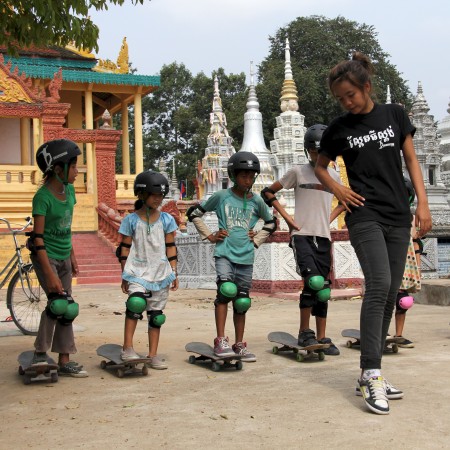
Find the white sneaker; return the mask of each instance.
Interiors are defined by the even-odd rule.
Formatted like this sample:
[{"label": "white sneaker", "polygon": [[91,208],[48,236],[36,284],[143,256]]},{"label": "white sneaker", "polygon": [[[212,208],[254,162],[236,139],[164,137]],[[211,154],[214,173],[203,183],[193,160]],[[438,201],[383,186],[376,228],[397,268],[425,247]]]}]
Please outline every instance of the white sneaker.
[{"label": "white sneaker", "polygon": [[223,357],[230,357],[235,355],[234,351],[229,344],[229,342],[228,337],[216,337],[214,340],[214,353],[216,356]]},{"label": "white sneaker", "polygon": [[151,358],[150,367],[157,370],[163,370],[168,368],[168,367],[164,359],[161,359],[161,358],[157,356],[152,356],[154,357],[149,357]]},{"label": "white sneaker", "polygon": [[139,359],[142,357],[136,353],[132,347],[128,347],[130,348],[123,349],[120,354],[121,360],[125,361],[135,359]]},{"label": "white sneaker", "polygon": [[389,404],[388,399],[386,395],[385,382],[384,378],[380,376],[381,377],[373,377],[366,380],[358,380],[359,387],[362,395],[365,401],[367,407],[373,412],[380,414],[389,414]]},{"label": "white sneaker", "polygon": [[231,347],[236,354],[241,356],[241,361],[246,362],[255,362],[256,360],[256,355],[251,352],[247,349],[247,343],[245,342],[238,342]]}]

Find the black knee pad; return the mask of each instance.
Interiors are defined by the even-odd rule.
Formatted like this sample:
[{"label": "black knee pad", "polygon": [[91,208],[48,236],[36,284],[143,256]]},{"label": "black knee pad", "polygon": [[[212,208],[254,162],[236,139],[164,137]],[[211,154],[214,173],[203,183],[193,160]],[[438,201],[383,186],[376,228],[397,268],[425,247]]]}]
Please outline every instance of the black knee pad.
[{"label": "black knee pad", "polygon": [[234,301],[233,299],[233,309],[234,313],[244,315],[248,310],[251,306],[251,300],[249,296],[249,290],[247,289],[238,289],[238,292]]},{"label": "black knee pad", "polygon": [[311,291],[308,289],[304,289],[302,293],[300,295],[299,308],[301,309],[312,308],[317,302],[316,298],[315,297],[315,293]]},{"label": "black knee pad", "polygon": [[217,280],[217,296],[215,301],[215,305],[220,304],[218,303],[226,304],[235,299],[238,292],[238,289],[235,283],[231,279],[227,278],[221,278]]},{"label": "black knee pad", "polygon": [[328,302],[320,301],[316,301],[312,308],[311,314],[316,317],[322,318],[326,318],[327,316],[328,306]]},{"label": "black knee pad", "polygon": [[126,302],[126,317],[135,320],[142,320],[144,314],[142,314],[145,310],[147,306],[147,299],[151,297],[151,293],[135,292],[130,294]]},{"label": "black knee pad", "polygon": [[149,328],[161,328],[161,326],[165,323],[166,319],[166,317],[162,310],[150,310],[152,311],[147,311],[148,323]]}]

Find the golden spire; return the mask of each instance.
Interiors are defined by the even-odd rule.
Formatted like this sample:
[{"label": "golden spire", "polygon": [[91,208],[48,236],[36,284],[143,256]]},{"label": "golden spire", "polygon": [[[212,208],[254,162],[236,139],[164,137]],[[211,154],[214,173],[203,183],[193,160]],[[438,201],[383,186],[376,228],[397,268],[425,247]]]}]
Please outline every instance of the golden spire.
[{"label": "golden spire", "polygon": [[283,83],[282,91],[280,100],[281,104],[281,108],[282,112],[289,111],[298,111],[298,101],[297,90],[295,82],[293,78],[292,70],[291,66],[290,53],[289,41],[286,37],[285,58],[285,79]]}]

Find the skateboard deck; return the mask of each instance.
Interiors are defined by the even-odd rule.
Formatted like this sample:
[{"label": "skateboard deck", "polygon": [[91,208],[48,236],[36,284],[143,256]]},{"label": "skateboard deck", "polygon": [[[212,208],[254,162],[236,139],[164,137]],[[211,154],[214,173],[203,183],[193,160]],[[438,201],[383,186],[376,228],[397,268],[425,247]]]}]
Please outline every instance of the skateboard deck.
[{"label": "skateboard deck", "polygon": [[112,344],[104,344],[97,348],[97,355],[108,359],[109,361],[102,360],[100,364],[100,368],[107,370],[114,370],[119,378],[121,378],[127,375],[140,373],[145,376],[149,374],[148,366],[151,362],[151,358],[148,358],[141,355],[142,357],[138,359],[134,359],[123,361],[120,356],[122,348],[122,345]]},{"label": "skateboard deck", "polygon": [[240,355],[225,356],[223,357],[215,355],[213,348],[209,345],[205,343],[199,342],[192,342],[185,345],[186,352],[197,353],[199,356],[190,355],[188,360],[190,364],[194,364],[200,361],[210,361],[212,364],[212,371],[219,371],[223,368],[228,368],[233,367],[237,370],[241,370],[243,366]]},{"label": "skateboard deck", "polygon": [[272,349],[272,353],[277,354],[280,352],[288,352],[292,351],[296,356],[297,362],[302,362],[316,355],[320,361],[325,360],[325,355],[324,350],[330,347],[330,344],[317,344],[305,347],[298,346],[298,339],[289,333],[277,331],[279,332],[270,332],[268,336],[268,341],[283,345],[280,347],[275,345]]},{"label": "skateboard deck", "polygon": [[58,382],[58,366],[54,360],[50,357],[48,357],[46,362],[36,364],[32,364],[35,351],[25,351],[18,356],[19,368],[18,370],[19,374],[23,376],[23,382],[27,385],[35,381],[43,381]]},{"label": "skateboard deck", "polygon": [[[360,330],[356,329],[344,329],[341,334],[344,337],[352,338],[354,340],[348,340],[345,345],[349,348],[356,347],[360,347]],[[387,337],[385,343],[385,347],[384,351],[390,352],[391,351],[394,353],[398,353],[398,349],[399,349],[398,345],[404,341],[404,337]]]}]

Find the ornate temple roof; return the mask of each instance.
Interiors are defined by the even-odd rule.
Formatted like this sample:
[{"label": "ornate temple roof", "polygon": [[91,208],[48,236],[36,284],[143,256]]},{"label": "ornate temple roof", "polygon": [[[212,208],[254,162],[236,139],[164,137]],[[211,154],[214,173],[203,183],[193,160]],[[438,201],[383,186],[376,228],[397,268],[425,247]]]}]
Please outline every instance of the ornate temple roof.
[{"label": "ornate temple roof", "polygon": [[4,53],[5,63],[12,62],[12,71],[16,66],[20,73],[25,73],[27,77],[42,79],[52,79],[55,72],[62,68],[62,78],[64,82],[89,83],[110,85],[149,86],[156,87],[160,85],[160,76],[137,75],[128,73],[128,52],[125,39],[124,39],[118,61],[118,66],[122,53],[126,61],[125,68],[119,67],[114,63],[108,60],[98,60],[91,53],[79,50],[70,46],[63,48],[56,47],[40,48],[30,48],[19,50],[19,57],[12,57],[6,54],[6,48],[0,46],[0,53]]}]

